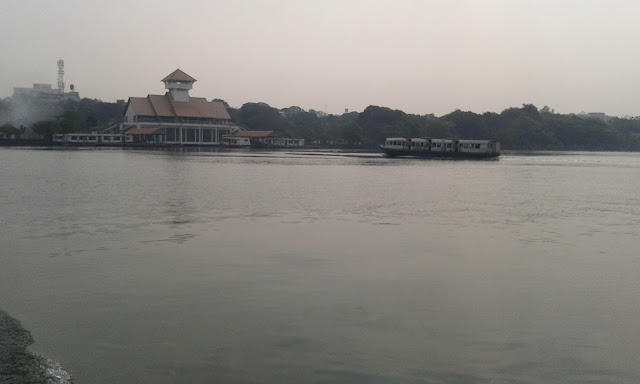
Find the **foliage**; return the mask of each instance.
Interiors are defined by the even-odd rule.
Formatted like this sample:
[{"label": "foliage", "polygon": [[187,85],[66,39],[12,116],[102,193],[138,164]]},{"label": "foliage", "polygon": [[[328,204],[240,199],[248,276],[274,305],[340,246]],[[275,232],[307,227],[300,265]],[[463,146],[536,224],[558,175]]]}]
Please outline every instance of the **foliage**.
[{"label": "foliage", "polygon": [[348,145],[352,146],[359,145],[362,139],[362,129],[357,123],[354,122],[347,124],[344,128],[342,132],[342,137]]},{"label": "foliage", "polygon": [[478,114],[468,111],[456,110],[439,118],[432,115],[414,115],[380,106],[369,106],[362,113],[353,112],[341,115],[319,115],[312,111],[307,112],[297,106],[286,108],[280,111],[263,103],[248,103],[238,110],[236,122],[250,129],[270,127],[278,134],[304,138],[319,145],[346,145],[352,147],[374,148],[387,137],[432,137],[469,139],[474,138],[499,140],[503,149],[585,150],[640,150],[640,118],[612,118],[607,121],[589,116],[556,114],[548,107],[541,110],[531,104],[506,109],[500,113],[489,112]]},{"label": "foliage", "polygon": [[55,120],[44,120],[37,122],[32,125],[33,132],[38,135],[43,136],[47,138],[53,136],[53,134],[61,132],[59,123]]},{"label": "foliage", "polygon": [[224,108],[229,108],[229,105],[225,100],[217,98],[215,99],[211,100],[213,101],[220,102],[226,107]]},{"label": "foliage", "polygon": [[246,103],[241,107],[237,116],[238,122],[242,125],[251,130],[269,130],[277,132],[286,130],[284,119],[277,109],[271,107],[265,103]]},{"label": "foliage", "polygon": [[[309,144],[328,146],[345,145],[351,147],[374,148],[387,137],[421,137],[497,139],[504,149],[593,150],[619,150],[640,151],[640,117],[602,119],[586,115],[567,115],[557,114],[546,105],[540,110],[531,104],[505,109],[501,113],[487,112],[480,114],[459,109],[438,118],[433,115],[415,115],[380,106],[370,106],[360,113],[354,112],[337,115],[329,115],[311,110],[306,111],[298,106],[293,106],[280,110],[265,103],[247,103],[238,108],[230,108],[224,100],[214,99],[226,105],[232,122],[249,130],[272,130],[276,136],[304,138]],[[98,100],[84,99],[77,101],[69,100],[55,104],[34,100],[17,103],[9,99],[0,100],[0,124],[7,120],[17,126],[23,125],[22,121],[29,121],[25,126],[33,124],[34,131],[48,137],[54,133],[77,132],[89,132],[100,128],[106,123],[122,118],[125,106],[124,102],[106,103]]]}]

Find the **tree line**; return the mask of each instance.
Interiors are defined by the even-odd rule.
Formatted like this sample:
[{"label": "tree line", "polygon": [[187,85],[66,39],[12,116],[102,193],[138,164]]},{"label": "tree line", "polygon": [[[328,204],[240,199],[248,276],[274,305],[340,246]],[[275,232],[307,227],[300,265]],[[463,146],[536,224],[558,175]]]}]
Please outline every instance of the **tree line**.
[{"label": "tree line", "polygon": [[[225,100],[217,100],[224,103],[234,123],[248,130],[270,130],[277,136],[303,138],[310,145],[373,149],[387,137],[420,137],[474,139],[492,139],[500,141],[502,149],[545,150],[593,150],[640,151],[640,117],[624,118],[552,113],[547,106],[540,110],[532,104],[506,109],[500,113],[488,112],[480,114],[468,111],[456,110],[443,116],[409,114],[402,111],[378,106],[369,106],[364,111],[333,115],[311,110],[307,111],[297,106],[281,109],[274,108],[265,103],[246,103],[238,108],[229,107]],[[91,132],[123,117],[125,102],[110,103],[88,99],[77,101],[68,100],[57,104],[19,105],[6,99],[0,101],[0,122],[10,121],[9,117],[16,112],[27,110],[36,117],[32,126],[36,132],[46,135],[74,132]]]},{"label": "tree line", "polygon": [[297,106],[279,110],[264,103],[246,103],[240,109],[228,108],[236,124],[252,130],[273,130],[279,135],[305,138],[308,143],[317,143],[321,145],[339,145],[355,148],[375,148],[388,137],[419,137],[499,140],[503,149],[540,150],[593,150],[640,151],[640,118],[592,117],[588,115],[560,114],[553,113],[546,107],[541,110],[528,103],[519,108],[509,108],[499,113],[487,112],[482,114],[466,111],[456,110],[443,116],[408,114],[402,111],[378,106],[369,106],[362,113],[355,112],[338,115],[325,115],[313,110],[305,111]]}]

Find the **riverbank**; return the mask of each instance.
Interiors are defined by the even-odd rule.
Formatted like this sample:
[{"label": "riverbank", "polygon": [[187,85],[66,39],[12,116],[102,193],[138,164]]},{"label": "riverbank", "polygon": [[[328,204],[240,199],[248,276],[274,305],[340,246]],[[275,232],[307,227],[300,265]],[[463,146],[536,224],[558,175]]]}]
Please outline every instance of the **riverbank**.
[{"label": "riverbank", "polygon": [[4,384],[22,384],[26,383],[35,384],[72,384],[73,380],[68,372],[67,372],[56,362],[50,359],[35,354],[28,350],[28,346],[34,343],[34,339],[28,330],[24,329],[19,321],[0,309],[0,381]]}]

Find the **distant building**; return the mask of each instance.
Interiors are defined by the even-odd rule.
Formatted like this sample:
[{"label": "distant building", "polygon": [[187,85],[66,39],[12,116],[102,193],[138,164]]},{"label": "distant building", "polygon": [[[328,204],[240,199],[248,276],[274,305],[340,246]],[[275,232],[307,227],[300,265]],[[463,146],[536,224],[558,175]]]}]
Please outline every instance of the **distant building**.
[{"label": "distant building", "polygon": [[37,98],[41,100],[55,102],[63,100],[80,100],[79,93],[74,91],[60,93],[58,89],[52,88],[51,84],[34,83],[32,88],[23,88],[15,87],[13,93],[12,98],[15,100],[22,98]]},{"label": "distant building", "polygon": [[16,140],[20,138],[22,134],[22,131],[14,126],[8,123],[6,123],[0,126],[0,141],[11,140]]},{"label": "distant building", "polygon": [[125,108],[124,119],[120,126],[120,132],[133,135],[135,142],[154,144],[194,145],[219,145],[222,141],[223,136],[229,135],[241,129],[232,123],[224,104],[219,101],[208,101],[204,98],[192,97],[188,94],[196,80],[178,68],[162,80],[168,92],[163,95],[149,95],[145,97],[130,97]]},{"label": "distant building", "polygon": [[599,112],[595,112],[585,113],[583,110],[581,113],[577,114],[577,116],[584,119],[588,118],[592,118],[601,120],[604,122],[608,122],[611,120],[611,116],[606,115],[605,113]]},{"label": "distant building", "polygon": [[304,147],[305,143],[304,139],[300,138],[289,138],[272,136],[273,131],[238,131],[231,135],[225,135],[222,140],[222,145],[232,147],[243,147],[266,148],[299,148]]},{"label": "distant building", "polygon": [[36,83],[30,88],[15,87],[12,97],[14,100],[28,98],[36,98],[43,101],[48,101],[55,102],[63,100],[79,100],[79,93],[75,91],[74,84],[70,85],[70,92],[65,92],[64,79],[64,60],[58,60],[58,88],[53,88],[51,84]]}]

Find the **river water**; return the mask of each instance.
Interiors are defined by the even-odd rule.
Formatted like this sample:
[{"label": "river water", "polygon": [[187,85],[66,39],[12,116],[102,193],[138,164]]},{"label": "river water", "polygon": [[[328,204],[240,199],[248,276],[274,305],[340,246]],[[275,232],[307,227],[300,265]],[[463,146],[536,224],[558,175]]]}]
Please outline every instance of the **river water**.
[{"label": "river water", "polygon": [[387,159],[376,154],[332,153],[153,151],[110,149],[4,149],[0,149],[0,195],[2,199],[0,242],[0,307],[19,319],[36,341],[31,350],[60,362],[79,383],[609,383],[639,383],[640,374],[640,153],[508,153],[493,161],[454,161]]}]

